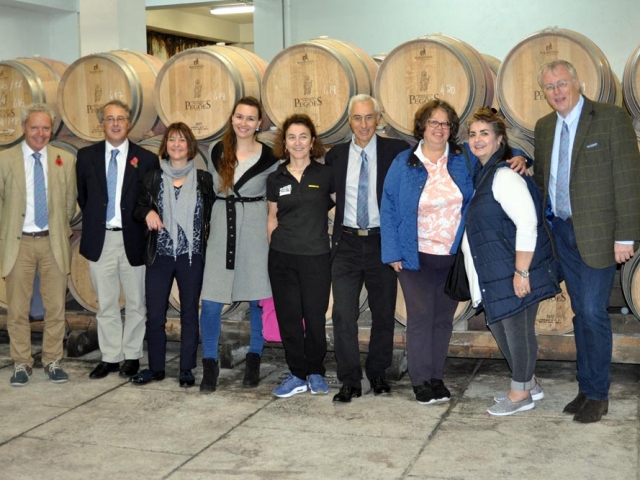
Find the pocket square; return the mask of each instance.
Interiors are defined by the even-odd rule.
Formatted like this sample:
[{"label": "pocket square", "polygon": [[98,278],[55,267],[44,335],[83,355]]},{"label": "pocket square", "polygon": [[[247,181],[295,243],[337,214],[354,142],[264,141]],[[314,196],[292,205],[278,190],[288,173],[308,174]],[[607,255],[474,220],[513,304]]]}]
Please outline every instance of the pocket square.
[{"label": "pocket square", "polygon": [[597,142],[586,146],[587,149],[593,148],[597,146],[598,144]]}]

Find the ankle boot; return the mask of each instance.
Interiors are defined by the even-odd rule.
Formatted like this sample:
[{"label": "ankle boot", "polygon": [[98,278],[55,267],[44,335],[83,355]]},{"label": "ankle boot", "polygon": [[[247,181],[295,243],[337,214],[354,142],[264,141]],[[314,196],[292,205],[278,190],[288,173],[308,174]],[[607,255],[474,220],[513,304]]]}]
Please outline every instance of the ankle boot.
[{"label": "ankle boot", "polygon": [[200,392],[205,393],[210,393],[215,391],[216,389],[217,380],[219,375],[219,368],[218,361],[214,359],[210,358],[202,358],[203,368],[203,376],[202,381],[200,385]]},{"label": "ankle boot", "polygon": [[261,358],[259,354],[253,353],[249,353],[246,355],[245,366],[245,372],[243,380],[243,387],[257,387],[259,383],[260,377],[260,368]]}]

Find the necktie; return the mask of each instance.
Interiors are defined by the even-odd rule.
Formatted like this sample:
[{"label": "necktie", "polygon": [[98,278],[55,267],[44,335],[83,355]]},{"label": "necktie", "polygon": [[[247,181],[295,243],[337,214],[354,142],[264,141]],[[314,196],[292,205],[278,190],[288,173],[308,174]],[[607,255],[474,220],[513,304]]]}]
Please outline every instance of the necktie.
[{"label": "necktie", "polygon": [[48,222],[47,196],[45,184],[44,171],[40,160],[41,154],[39,153],[32,153],[35,160],[34,165],[34,204],[35,224],[41,229],[47,226]]},{"label": "necktie", "polygon": [[368,159],[364,149],[361,152],[361,165],[359,177],[357,205],[357,224],[360,229],[367,229],[369,224],[368,205],[369,180],[368,165]]},{"label": "necktie", "polygon": [[107,212],[107,222],[111,221],[115,216],[116,189],[117,185],[117,163],[116,158],[119,152],[118,148],[111,151],[111,156],[108,169],[107,176],[108,201]]},{"label": "necktie", "polygon": [[556,180],[556,206],[555,204],[556,215],[565,221],[570,215],[569,180],[569,132],[567,124],[563,122],[560,140]]}]

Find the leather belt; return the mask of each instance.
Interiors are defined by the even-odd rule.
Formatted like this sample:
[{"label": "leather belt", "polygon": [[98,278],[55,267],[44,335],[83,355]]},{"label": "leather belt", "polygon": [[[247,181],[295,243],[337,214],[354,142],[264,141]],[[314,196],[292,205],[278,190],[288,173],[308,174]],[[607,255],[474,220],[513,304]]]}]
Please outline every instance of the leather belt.
[{"label": "leather belt", "polygon": [[117,231],[122,231],[122,228],[118,227],[114,227],[112,228],[106,228],[106,230],[110,231],[119,232]]},{"label": "leather belt", "polygon": [[369,236],[380,235],[380,228],[376,227],[367,229],[359,229],[343,226],[342,228],[343,232],[348,234],[360,236]]},{"label": "leather belt", "polygon": [[47,230],[48,231],[32,232],[22,232],[22,236],[26,236],[35,238],[40,237],[45,237],[49,236],[49,231]]},{"label": "leather belt", "polygon": [[264,201],[266,197],[250,197],[228,196],[224,198],[227,212],[227,233],[226,256],[226,270],[234,270],[235,266],[236,236],[236,208],[235,203],[246,203]]}]

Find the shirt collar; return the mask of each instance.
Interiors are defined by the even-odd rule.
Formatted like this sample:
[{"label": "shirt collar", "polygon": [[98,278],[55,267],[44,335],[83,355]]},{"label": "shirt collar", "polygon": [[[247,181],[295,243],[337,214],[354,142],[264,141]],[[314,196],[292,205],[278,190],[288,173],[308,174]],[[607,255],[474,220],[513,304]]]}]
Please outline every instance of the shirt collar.
[{"label": "shirt collar", "polygon": [[353,148],[355,152],[358,156],[361,155],[361,151],[365,150],[365,152],[369,158],[373,158],[375,156],[377,143],[377,135],[375,134],[364,148],[360,147],[356,142],[355,134],[352,134],[351,144],[351,148]]},{"label": "shirt collar", "polygon": [[123,152],[124,150],[128,150],[129,145],[129,141],[130,140],[126,139],[125,140],[122,144],[117,147],[116,147],[111,144],[110,144],[108,140],[105,140],[106,149],[105,149],[107,156],[110,156],[111,151],[115,149],[118,149],[119,153]]}]

